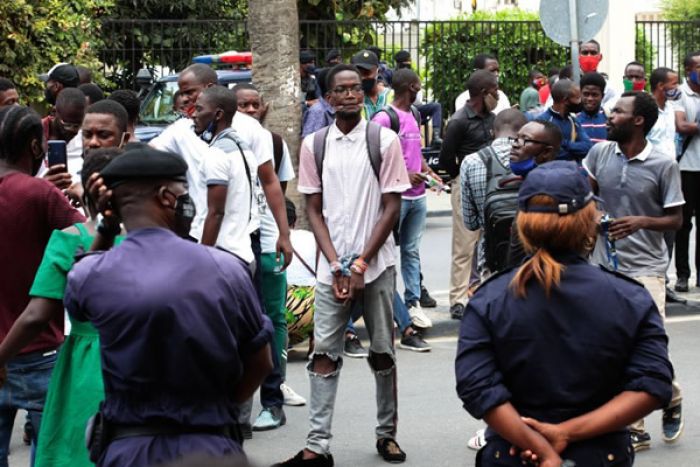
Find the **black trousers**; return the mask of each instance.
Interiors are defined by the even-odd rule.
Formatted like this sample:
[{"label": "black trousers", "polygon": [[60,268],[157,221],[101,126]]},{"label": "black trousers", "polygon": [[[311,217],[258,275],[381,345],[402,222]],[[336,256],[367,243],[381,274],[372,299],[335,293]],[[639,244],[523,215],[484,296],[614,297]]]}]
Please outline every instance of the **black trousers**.
[{"label": "black trousers", "polygon": [[682,189],[685,201],[683,208],[683,224],[680,230],[676,234],[675,257],[676,271],[678,277],[688,279],[691,273],[689,262],[689,238],[693,225],[692,220],[695,216],[695,238],[696,242],[695,265],[696,272],[700,271],[700,231],[698,221],[700,210],[700,172],[681,171],[681,175]]}]

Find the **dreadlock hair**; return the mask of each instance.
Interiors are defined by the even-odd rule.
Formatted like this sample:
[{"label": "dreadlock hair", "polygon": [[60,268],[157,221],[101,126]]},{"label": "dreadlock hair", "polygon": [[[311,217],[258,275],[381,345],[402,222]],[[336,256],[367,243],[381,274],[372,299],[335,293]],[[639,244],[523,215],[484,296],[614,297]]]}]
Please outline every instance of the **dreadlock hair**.
[{"label": "dreadlock hair", "polygon": [[[545,292],[546,296],[550,295],[552,288],[559,285],[564,266],[553,257],[553,252],[571,252],[584,255],[594,247],[597,233],[597,208],[595,202],[590,202],[585,207],[571,214],[561,215],[555,212],[529,212],[519,211],[516,220],[518,233],[526,252],[531,256],[518,270],[511,282],[510,286],[516,297],[526,298],[526,287],[531,280],[536,280]],[[557,206],[556,200],[547,195],[536,195],[529,200],[528,205]]]},{"label": "dreadlock hair", "polygon": [[28,107],[18,106],[9,106],[0,110],[0,160],[3,160],[10,164],[14,164],[18,162],[31,141],[35,139],[42,143],[43,139],[43,130],[40,117],[34,110]]}]

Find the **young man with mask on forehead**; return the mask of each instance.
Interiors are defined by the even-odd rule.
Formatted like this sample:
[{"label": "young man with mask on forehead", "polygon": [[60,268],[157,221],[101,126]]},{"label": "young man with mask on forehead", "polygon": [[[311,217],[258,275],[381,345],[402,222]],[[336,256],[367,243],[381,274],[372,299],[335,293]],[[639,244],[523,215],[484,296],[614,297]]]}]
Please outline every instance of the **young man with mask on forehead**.
[{"label": "young man with mask on forehead", "polygon": [[469,77],[468,84],[470,99],[464,106],[456,111],[448,122],[440,155],[440,165],[451,175],[452,233],[452,257],[449,300],[451,317],[455,319],[461,319],[467,299],[475,247],[479,237],[479,231],[472,232],[466,228],[462,217],[461,182],[459,175],[459,168],[465,156],[469,155],[490,144],[493,139],[493,124],[495,116],[493,112],[498,102],[498,86],[496,76],[492,73],[485,70],[477,70]]},{"label": "young man with mask on forehead", "polygon": [[[609,226],[601,228],[592,257],[592,262],[610,267],[635,279],[643,284],[651,295],[661,316],[665,318],[665,275],[668,264],[668,254],[664,240],[664,232],[677,230],[682,224],[682,207],[684,203],[678,164],[645,139],[658,119],[658,104],[647,92],[625,92],[615,105],[609,119],[608,138],[610,142],[599,143],[593,147],[583,163],[590,176],[594,190],[598,192],[606,211],[613,219]],[[677,440],[683,430],[680,387],[674,379],[672,400],[663,413],[663,440],[669,443]],[[632,444],[635,450],[649,449],[651,436],[645,431],[643,418],[630,426]],[[610,254],[613,247],[616,251],[615,255]]]},{"label": "young man with mask on forehead", "polygon": [[586,155],[593,145],[593,143],[585,131],[575,119],[575,115],[584,110],[580,88],[576,83],[568,79],[560,79],[552,88],[553,105],[535,119],[551,122],[559,126],[563,137],[558,159],[569,160],[580,162]]},{"label": "young man with mask on forehead", "polygon": [[[69,204],[64,194],[46,181],[35,177],[44,157],[42,124],[39,116],[30,107],[10,106],[0,110],[0,226],[0,258],[0,337],[4,340],[13,323],[30,301],[29,292],[49,238],[54,230],[63,229],[78,222],[84,222],[85,218]],[[10,440],[17,409],[27,410],[34,429],[32,442],[36,444],[36,437],[40,429],[41,413],[57,351],[63,341],[63,322],[54,322],[8,363],[6,372],[3,376],[4,384],[0,390],[0,465],[7,466]]]}]

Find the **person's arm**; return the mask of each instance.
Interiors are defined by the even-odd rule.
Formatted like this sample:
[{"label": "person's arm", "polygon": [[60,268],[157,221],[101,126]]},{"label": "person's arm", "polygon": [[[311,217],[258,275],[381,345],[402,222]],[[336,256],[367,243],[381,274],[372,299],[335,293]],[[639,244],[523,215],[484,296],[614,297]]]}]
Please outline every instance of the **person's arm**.
[{"label": "person's arm", "polygon": [[571,155],[577,160],[581,160],[586,157],[586,156],[594,144],[590,139],[585,130],[574,120],[576,134],[577,136],[576,141],[571,141],[566,144],[566,148]]},{"label": "person's arm", "polygon": [[201,241],[202,245],[214,246],[218,238],[225,212],[226,201],[228,190],[228,185],[209,185],[207,191],[207,215],[205,219]]},{"label": "person's arm", "polygon": [[273,367],[270,344],[267,344],[256,352],[249,355],[243,362],[243,374],[237,384],[234,393],[234,402],[242,404],[252,397],[267,375],[272,371]]},{"label": "person's arm", "polygon": [[439,158],[440,166],[448,172],[452,178],[456,178],[459,172],[459,168],[457,164],[457,153],[459,149],[459,144],[464,136],[465,129],[459,120],[452,119],[448,122]]},{"label": "person's arm", "polygon": [[700,130],[700,126],[698,122],[694,122],[688,121],[686,114],[684,110],[677,110],[675,113],[675,117],[676,131],[680,134],[686,136],[690,136],[697,135]]},{"label": "person's arm", "polygon": [[279,230],[279,237],[277,243],[277,250],[278,260],[281,252],[284,256],[284,262],[283,269],[287,268],[292,259],[292,251],[289,228],[286,216],[286,207],[283,192],[278,178],[275,172],[271,161],[268,161],[258,167],[258,174],[267,202],[275,220]]},{"label": "person's arm", "polygon": [[47,327],[51,320],[62,315],[64,309],[61,301],[57,300],[38,297],[32,297],[24,310],[13,324],[9,332],[0,345],[0,367],[5,366],[9,360],[15,356],[30,343]]},{"label": "person's arm", "polygon": [[659,217],[639,216],[626,216],[614,220],[609,229],[610,235],[616,240],[624,238],[642,229],[665,232],[679,230],[682,225],[682,206],[675,206],[670,208],[664,209],[664,215]]},{"label": "person's arm", "polygon": [[[471,231],[475,231],[481,228],[481,222],[479,216],[479,209],[476,200],[483,199],[483,187],[479,182],[474,183],[471,181],[475,181],[477,172],[471,160],[465,158],[461,167],[460,173],[462,201],[462,211],[465,227]],[[482,162],[475,162],[480,164]]]}]

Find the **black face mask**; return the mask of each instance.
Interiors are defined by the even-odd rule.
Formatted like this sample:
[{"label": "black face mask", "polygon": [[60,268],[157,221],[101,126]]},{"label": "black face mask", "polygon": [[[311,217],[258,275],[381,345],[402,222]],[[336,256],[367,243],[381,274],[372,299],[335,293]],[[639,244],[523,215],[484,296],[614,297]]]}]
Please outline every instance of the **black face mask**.
[{"label": "black face mask", "polygon": [[[196,215],[196,207],[189,193],[186,193],[176,197],[174,206],[175,216],[175,225],[173,231],[179,236],[183,238],[188,238],[191,226],[192,223]],[[169,193],[173,193],[168,190]]]},{"label": "black face mask", "polygon": [[316,68],[314,64],[308,64],[304,66],[304,70],[310,75],[314,75],[316,72]]},{"label": "black face mask", "polygon": [[579,113],[584,110],[583,103],[582,101],[578,102],[580,103],[574,104],[570,102],[567,104],[567,108],[569,112],[574,113]]},{"label": "black face mask", "polygon": [[56,100],[55,96],[51,91],[49,88],[45,88],[44,91],[44,95],[45,99],[49,104],[54,105],[55,105]]},{"label": "black face mask", "polygon": [[411,69],[411,63],[399,63],[397,67],[399,69]]},{"label": "black face mask", "polygon": [[363,79],[361,84],[362,86],[363,92],[366,94],[370,93],[375,86],[377,81],[376,78],[366,78],[368,79]]}]

